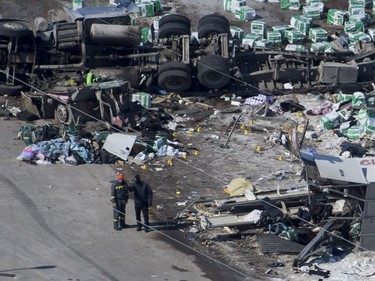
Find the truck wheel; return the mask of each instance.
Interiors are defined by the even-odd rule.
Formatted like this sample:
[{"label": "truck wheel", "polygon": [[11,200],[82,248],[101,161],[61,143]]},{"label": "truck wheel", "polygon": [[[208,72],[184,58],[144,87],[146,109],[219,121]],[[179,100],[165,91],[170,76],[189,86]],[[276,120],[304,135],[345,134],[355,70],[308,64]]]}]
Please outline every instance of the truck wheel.
[{"label": "truck wheel", "polygon": [[159,75],[166,71],[175,70],[180,70],[188,73],[191,74],[191,70],[190,65],[182,63],[183,62],[167,62],[158,66],[158,75]]},{"label": "truck wheel", "polygon": [[190,35],[190,29],[186,24],[180,23],[165,23],[167,24],[163,24],[159,29],[159,32],[158,37],[161,38],[167,38],[171,36],[188,35]]},{"label": "truck wheel", "polygon": [[198,26],[203,26],[207,23],[217,23],[219,22],[225,24],[229,26],[230,24],[227,18],[221,15],[217,14],[211,14],[204,16],[198,20]]},{"label": "truck wheel", "polygon": [[158,83],[159,87],[171,92],[175,92],[184,91],[188,89],[191,85],[191,74],[184,71],[178,70],[167,70],[160,74],[158,78]]},{"label": "truck wheel", "polygon": [[183,15],[179,14],[168,14],[170,15],[166,15],[160,18],[159,23],[159,28],[163,25],[169,23],[181,23],[188,27],[189,29],[191,28],[191,24],[190,19]]},{"label": "truck wheel", "polygon": [[225,58],[218,55],[210,55],[202,58],[198,65],[198,79],[200,84],[210,89],[219,89],[227,85],[230,79],[230,68],[229,61]]},{"label": "truck wheel", "polygon": [[24,87],[21,85],[12,85],[0,84],[0,96],[19,96]]},{"label": "truck wheel", "polygon": [[66,124],[70,124],[72,121],[72,114],[71,110],[69,110],[67,105],[59,104],[55,110],[54,114],[55,118],[55,120],[59,121],[61,123]]},{"label": "truck wheel", "polygon": [[230,39],[231,36],[230,27],[229,21],[224,17],[220,15],[212,14],[213,15],[209,15],[205,16],[199,20],[198,27],[198,38],[204,38],[214,34],[225,33],[229,34],[228,35]]},{"label": "truck wheel", "polygon": [[0,22],[0,36],[12,37],[17,38],[25,36],[31,34],[32,32],[25,23],[24,23],[20,21],[13,20],[15,21],[8,21]]}]

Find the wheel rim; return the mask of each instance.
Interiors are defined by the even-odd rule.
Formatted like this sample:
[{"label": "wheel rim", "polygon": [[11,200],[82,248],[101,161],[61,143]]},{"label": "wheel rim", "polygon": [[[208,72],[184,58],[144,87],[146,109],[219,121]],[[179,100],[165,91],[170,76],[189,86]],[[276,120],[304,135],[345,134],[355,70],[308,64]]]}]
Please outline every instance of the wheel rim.
[{"label": "wheel rim", "polygon": [[69,114],[65,106],[63,105],[58,105],[57,109],[56,110],[56,119],[61,122],[66,122],[68,120],[68,116]]}]

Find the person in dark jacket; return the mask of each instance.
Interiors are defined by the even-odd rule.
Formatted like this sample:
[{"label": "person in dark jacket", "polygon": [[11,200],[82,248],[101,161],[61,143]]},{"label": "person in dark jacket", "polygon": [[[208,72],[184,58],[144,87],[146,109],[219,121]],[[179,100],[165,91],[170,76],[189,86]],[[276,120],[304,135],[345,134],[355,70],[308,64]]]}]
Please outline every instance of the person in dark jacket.
[{"label": "person in dark jacket", "polygon": [[111,198],[113,209],[113,215],[114,229],[116,230],[120,230],[123,228],[127,228],[128,226],[125,222],[126,205],[128,201],[129,195],[128,185],[124,179],[124,175],[122,173],[118,173],[120,174],[117,174],[117,180],[112,184],[111,189]]},{"label": "person in dark jacket", "polygon": [[142,229],[141,216],[141,212],[142,212],[144,219],[145,232],[149,232],[149,222],[148,209],[152,206],[153,194],[151,187],[146,183],[142,181],[139,175],[136,175],[134,184],[129,187],[129,191],[134,192],[134,197],[135,211],[137,223],[137,231],[140,231]]}]

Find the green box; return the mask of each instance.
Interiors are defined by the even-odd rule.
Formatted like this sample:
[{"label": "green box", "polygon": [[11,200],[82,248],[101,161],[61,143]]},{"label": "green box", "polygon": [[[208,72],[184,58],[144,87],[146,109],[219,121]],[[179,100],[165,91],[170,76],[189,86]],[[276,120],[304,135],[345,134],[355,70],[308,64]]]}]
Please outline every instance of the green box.
[{"label": "green box", "polygon": [[253,47],[255,41],[258,40],[262,39],[261,35],[257,34],[247,34],[247,36],[246,34],[242,40],[242,45],[247,45],[251,47]]},{"label": "green box", "polygon": [[349,5],[349,6],[348,10],[350,15],[366,14],[365,13],[365,7],[363,5],[353,4],[354,5]]},{"label": "green box", "polygon": [[331,130],[340,126],[340,117],[337,111],[331,111],[331,112],[327,114],[320,118],[320,122],[326,130]]},{"label": "green box", "polygon": [[266,23],[262,21],[252,21],[251,23],[251,27],[250,31],[251,33],[260,34],[263,39],[265,34],[266,28]]},{"label": "green box", "polygon": [[366,98],[363,92],[354,92],[353,95],[352,104],[358,106],[362,106],[366,105]]},{"label": "green box", "polygon": [[348,1],[349,5],[362,5],[364,8],[366,4],[366,0],[350,0]]},{"label": "green box", "polygon": [[311,40],[316,43],[317,42],[323,42],[327,41],[328,36],[328,32],[324,29],[319,27],[317,28],[311,28],[309,31],[309,36],[310,40]]},{"label": "green box", "polygon": [[305,6],[314,7],[318,9],[320,13],[324,12],[324,3],[322,2],[313,2],[308,4]]},{"label": "green box", "polygon": [[344,29],[345,33],[346,33],[353,32],[351,33],[360,32],[364,32],[364,25],[362,21],[349,21],[344,23]]},{"label": "green box", "polygon": [[280,32],[282,39],[283,41],[285,38],[285,31],[288,30],[293,30],[293,27],[290,25],[278,25],[280,26],[276,26],[272,27],[273,32],[274,31],[276,31]]},{"label": "green box", "polygon": [[339,102],[341,102],[352,101],[354,97],[353,94],[345,94],[341,91],[339,91],[338,95],[337,93],[337,98]]},{"label": "green box", "polygon": [[240,7],[235,10],[235,17],[241,20],[241,21],[245,21],[254,20],[256,17],[256,10],[252,8],[247,6],[242,6],[244,7]]},{"label": "green box", "polygon": [[289,44],[285,47],[285,51],[302,52],[306,52],[307,50],[305,46],[304,45],[294,44]]},{"label": "green box", "polygon": [[348,12],[346,11],[335,9],[330,9],[328,10],[327,23],[333,25],[343,26],[345,21],[345,17],[347,16]]},{"label": "green box", "polygon": [[243,37],[243,29],[239,28],[241,27],[235,26],[230,26],[230,30],[233,38],[234,37],[237,36],[241,41]]},{"label": "green box", "polygon": [[353,43],[357,41],[362,41],[366,43],[371,42],[371,37],[367,34],[363,32],[358,32],[352,33],[354,32],[350,32],[346,34],[348,34],[349,42],[352,43]]},{"label": "green box", "polygon": [[350,139],[360,139],[361,136],[364,132],[365,131],[363,126],[355,125],[354,125],[349,128],[348,127],[347,133],[347,137]]},{"label": "green box", "polygon": [[298,31],[294,30],[286,30],[285,32],[285,36],[288,42],[292,44],[303,44],[304,42],[304,34]]},{"label": "green box", "polygon": [[331,45],[327,42],[315,42],[317,43],[312,43],[310,47],[310,51],[313,52],[325,52],[325,50]]},{"label": "green box", "polygon": [[308,5],[314,3],[320,3],[324,1],[322,0],[306,0],[306,4]]},{"label": "green box", "polygon": [[232,0],[224,0],[224,10],[230,12],[231,12],[231,10]]},{"label": "green box", "polygon": [[141,36],[142,42],[146,43],[147,42],[149,41],[149,31],[150,31],[149,27],[145,27],[141,28]]},{"label": "green box", "polygon": [[162,12],[163,10],[162,4],[162,0],[152,0],[152,2],[154,6],[154,11],[158,12]]},{"label": "green box", "polygon": [[142,3],[137,5],[139,9],[138,17],[151,17],[155,15],[154,12],[154,4],[152,3]]},{"label": "green box", "polygon": [[373,39],[371,40],[374,41],[375,32],[375,28],[369,28],[368,31],[369,36]]},{"label": "green box", "polygon": [[281,9],[286,10],[300,10],[301,6],[301,4],[299,0],[281,0],[280,3],[280,5]]},{"label": "green box", "polygon": [[320,14],[321,12],[319,7],[311,6],[304,6],[303,9],[303,15],[307,17],[309,17],[313,19],[319,20],[320,18]]},{"label": "green box", "polygon": [[274,44],[281,44],[282,42],[282,37],[280,32],[278,31],[268,31],[267,34],[267,39],[271,41]]},{"label": "green box", "polygon": [[272,46],[272,41],[271,41],[267,39],[262,39],[254,41],[254,48],[259,48],[264,49],[271,48]]},{"label": "green box", "polygon": [[373,25],[372,24],[372,20],[373,16],[370,14],[358,14],[356,15],[350,15],[349,17],[349,21],[356,22],[354,21],[359,21],[363,22],[363,23],[365,27]]}]

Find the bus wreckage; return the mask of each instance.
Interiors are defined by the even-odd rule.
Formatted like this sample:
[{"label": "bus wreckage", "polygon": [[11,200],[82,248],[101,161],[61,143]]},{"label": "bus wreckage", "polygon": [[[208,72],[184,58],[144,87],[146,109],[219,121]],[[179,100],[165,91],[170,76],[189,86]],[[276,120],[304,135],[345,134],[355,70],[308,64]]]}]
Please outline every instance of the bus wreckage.
[{"label": "bus wreckage", "polygon": [[122,1],[118,6],[90,7],[73,10],[65,9],[70,20],[54,22],[52,10],[49,21],[38,17],[32,22],[16,19],[0,19],[0,95],[18,95],[22,92],[24,106],[40,118],[55,118],[64,123],[70,123],[82,117],[81,111],[85,113],[97,109],[97,117],[109,121],[118,113],[119,106],[124,100],[121,96],[135,90],[143,91],[194,92],[238,92],[242,95],[252,95],[262,91],[285,89],[285,84],[302,89],[322,85],[348,85],[371,81],[375,73],[374,45],[358,42],[355,52],[343,48],[340,38],[330,43],[338,52],[328,53],[296,52],[276,50],[254,49],[242,45],[236,37],[231,34],[229,21],[223,16],[216,14],[210,14],[201,18],[198,23],[197,32],[192,33],[190,19],[180,14],[169,14],[160,18],[157,29],[152,23],[148,28],[148,40],[142,40],[141,36],[142,26],[131,25],[132,17],[138,12],[138,8],[132,1]]}]

